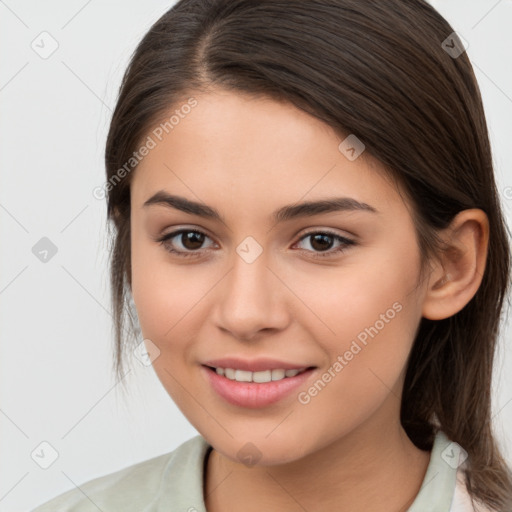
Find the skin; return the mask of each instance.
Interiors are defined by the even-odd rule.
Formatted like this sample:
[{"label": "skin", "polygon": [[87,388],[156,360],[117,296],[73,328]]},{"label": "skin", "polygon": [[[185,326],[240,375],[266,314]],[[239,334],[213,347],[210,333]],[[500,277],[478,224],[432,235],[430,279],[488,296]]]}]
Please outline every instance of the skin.
[{"label": "skin", "polygon": [[[420,489],[431,455],[414,447],[399,422],[400,399],[407,360],[421,316],[433,319],[447,318],[463,308],[478,289],[484,269],[488,239],[487,217],[480,209],[461,212],[443,235],[454,249],[431,263],[425,279],[419,281],[420,255],[408,201],[366,152],[352,162],[337,148],[343,138],[324,123],[289,104],[215,89],[194,96],[199,103],[140,163],[131,181],[131,211],[132,291],[143,335],[161,351],[152,364],[165,389],[194,427],[214,447],[207,461],[204,484],[207,511],[297,511],[301,510],[392,511],[407,510]],[[360,332],[374,323],[397,302],[402,308],[307,405],[299,402],[296,391],[272,406],[252,410],[227,403],[211,389],[202,372],[201,362],[233,354],[246,358],[266,356],[317,368],[301,391],[307,390],[350,346]],[[338,211],[274,223],[270,213],[285,205],[343,195],[371,205],[378,212]],[[142,206],[148,198],[160,189],[217,208],[226,222],[203,218],[161,205]],[[167,244],[179,251],[200,254],[186,259],[171,253],[155,238],[181,228],[198,229],[207,235],[202,243],[189,244],[178,234]],[[323,251],[310,235],[327,230],[356,242],[340,253],[333,252],[343,244],[329,237],[330,257],[314,258]],[[235,250],[248,235],[254,238],[264,251],[250,265]],[[236,454],[250,441],[258,450],[257,464],[246,466]]]}]

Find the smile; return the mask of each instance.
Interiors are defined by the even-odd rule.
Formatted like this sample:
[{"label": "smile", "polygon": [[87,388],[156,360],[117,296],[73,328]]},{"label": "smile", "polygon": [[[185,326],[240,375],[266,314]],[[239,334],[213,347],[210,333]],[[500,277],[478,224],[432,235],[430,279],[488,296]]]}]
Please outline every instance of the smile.
[{"label": "smile", "polygon": [[306,383],[316,371],[316,367],[309,367],[293,369],[270,369],[252,372],[250,371],[230,368],[212,367],[205,365],[201,365],[202,372],[211,389],[219,397],[230,404],[245,408],[262,408],[276,403],[290,396],[293,392],[306,385]]},{"label": "smile", "polygon": [[239,369],[216,367],[215,370],[218,375],[225,376],[226,378],[240,382],[249,382],[264,383],[281,380],[285,378],[293,377],[307,369],[306,367],[301,369],[276,369],[253,372]]}]

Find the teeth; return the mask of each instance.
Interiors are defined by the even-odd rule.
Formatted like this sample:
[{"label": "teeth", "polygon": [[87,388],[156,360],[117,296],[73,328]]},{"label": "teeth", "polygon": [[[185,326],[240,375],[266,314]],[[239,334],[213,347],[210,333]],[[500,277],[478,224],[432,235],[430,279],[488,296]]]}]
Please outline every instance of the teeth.
[{"label": "teeth", "polygon": [[216,373],[231,380],[235,380],[239,382],[247,382],[264,383],[281,380],[288,377],[293,377],[305,370],[307,368],[286,370],[282,369],[277,369],[254,372],[229,368],[215,368]]},{"label": "teeth", "polygon": [[286,371],[282,369],[276,369],[272,370],[272,379],[273,381],[282,379],[285,377]]},{"label": "teeth", "polygon": [[248,371],[239,370],[235,370],[235,378],[234,380],[241,382],[251,382],[252,380],[252,372]]},{"label": "teeth", "polygon": [[253,382],[262,383],[270,382],[272,379],[272,372],[271,370],[267,370],[265,371],[261,371],[252,373],[252,380]]}]

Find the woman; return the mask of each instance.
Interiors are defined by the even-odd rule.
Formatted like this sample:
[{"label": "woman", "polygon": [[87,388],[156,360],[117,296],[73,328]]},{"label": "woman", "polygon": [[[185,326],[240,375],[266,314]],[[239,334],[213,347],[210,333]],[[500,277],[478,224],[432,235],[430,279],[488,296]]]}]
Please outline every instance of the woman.
[{"label": "woman", "polygon": [[432,6],[421,0],[286,0],[181,0],[155,23],[138,46],[123,80],[106,147],[108,217],[114,228],[111,269],[117,347],[116,364],[121,376],[124,356],[141,342],[123,335],[127,319],[142,330],[147,356],[167,392],[200,434],[173,451],[86,483],[36,509],[81,511],[262,510],[427,511],[512,511],[512,477],[494,439],[491,420],[491,377],[501,309],[508,289],[510,252],[506,228],[496,192],[490,147],[480,92],[462,41]]}]

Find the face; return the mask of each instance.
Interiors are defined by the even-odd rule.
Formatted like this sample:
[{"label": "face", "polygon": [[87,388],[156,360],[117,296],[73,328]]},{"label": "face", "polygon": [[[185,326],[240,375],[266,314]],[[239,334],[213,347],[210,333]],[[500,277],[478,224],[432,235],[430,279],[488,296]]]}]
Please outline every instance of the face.
[{"label": "face", "polygon": [[[166,390],[186,417],[217,451],[235,461],[248,456],[261,465],[291,462],[359,432],[398,421],[403,373],[420,318],[424,288],[418,285],[420,256],[410,211],[398,188],[364,152],[357,159],[338,148],[344,139],[322,122],[289,104],[227,92],[217,91],[195,96],[197,103],[166,133],[160,129],[149,134],[155,143],[131,178],[131,206],[132,293],[148,352],[158,355],[152,365]],[[325,201],[310,209],[299,204]]]}]

